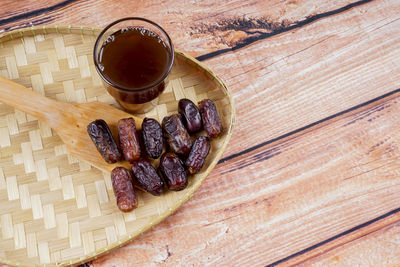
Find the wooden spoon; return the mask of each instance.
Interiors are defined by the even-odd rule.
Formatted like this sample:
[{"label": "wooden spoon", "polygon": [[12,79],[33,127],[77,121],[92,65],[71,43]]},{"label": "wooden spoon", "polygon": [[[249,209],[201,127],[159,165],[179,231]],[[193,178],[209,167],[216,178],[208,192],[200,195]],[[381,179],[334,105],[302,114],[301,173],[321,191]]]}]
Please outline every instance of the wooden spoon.
[{"label": "wooden spoon", "polygon": [[101,102],[96,101],[94,102],[78,104],[72,104],[55,101],[31,90],[8,79],[0,77],[0,101],[6,104],[14,107],[29,114],[46,123],[55,130],[65,144],[69,153],[75,157],[85,161],[98,168],[110,172],[115,166],[122,166],[127,167],[130,165],[126,162],[120,162],[113,164],[106,163],[94,145],[87,132],[87,125],[91,122],[97,119],[102,119],[107,122],[115,138],[117,137],[117,126],[119,119],[123,118],[134,117],[138,129],[141,127],[142,119]]}]

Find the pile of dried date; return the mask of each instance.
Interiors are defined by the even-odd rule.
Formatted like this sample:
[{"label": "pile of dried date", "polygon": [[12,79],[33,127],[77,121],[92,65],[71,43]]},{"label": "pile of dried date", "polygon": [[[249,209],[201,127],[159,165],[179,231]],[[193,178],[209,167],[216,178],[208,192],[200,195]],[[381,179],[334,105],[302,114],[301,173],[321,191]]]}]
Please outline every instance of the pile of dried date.
[{"label": "pile of dried date", "polygon": [[[218,136],[222,130],[222,125],[215,105],[211,99],[201,100],[198,107],[188,99],[180,99],[178,106],[178,113],[164,118],[161,126],[157,120],[149,118],[143,119],[141,134],[136,130],[134,118],[125,118],[118,121],[119,146],[114,139],[106,122],[100,119],[92,122],[88,125],[87,130],[97,149],[107,163],[114,163],[124,159],[132,164],[131,170],[121,167],[114,168],[111,174],[112,183],[118,206],[121,211],[127,212],[137,207],[138,203],[134,187],[140,188],[154,195],[160,195],[164,190],[165,183],[169,190],[177,191],[185,189],[188,183],[187,174],[194,174],[199,172],[203,166],[210,149],[210,139]],[[147,158],[158,159],[161,155],[158,171],[153,167]],[[198,136],[193,142],[190,134],[194,134],[204,129],[208,136]],[[162,154],[165,141],[169,145],[166,152]]]}]

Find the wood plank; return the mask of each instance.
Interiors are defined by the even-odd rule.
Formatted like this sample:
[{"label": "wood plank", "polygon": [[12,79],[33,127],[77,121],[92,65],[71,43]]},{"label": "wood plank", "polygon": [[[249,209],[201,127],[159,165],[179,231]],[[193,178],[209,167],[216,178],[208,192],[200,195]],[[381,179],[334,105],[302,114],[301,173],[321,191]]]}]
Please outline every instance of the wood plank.
[{"label": "wood plank", "polygon": [[[399,20],[400,8],[397,1],[377,1],[358,8],[351,9],[344,13],[318,21],[289,33],[285,33],[255,43],[248,47],[206,61],[214,71],[221,76],[233,93],[238,117],[233,140],[244,140],[240,142],[232,141],[224,155],[226,157],[301,128],[396,89],[400,87],[400,18]],[[361,15],[367,10],[368,16]]]},{"label": "wood plank", "polygon": [[66,5],[74,1],[52,0],[44,0],[26,1],[22,1],[2,0],[1,4],[2,8],[0,10],[0,15],[1,21],[7,21],[11,18],[15,19],[22,16],[27,16],[27,14],[35,12],[37,14],[39,10],[46,8],[50,8],[53,6],[61,6],[58,8],[62,8],[62,4]]},{"label": "wood plank", "polygon": [[53,11],[61,12],[66,8],[78,0],[51,0],[47,1],[43,0],[33,1],[17,1],[3,0],[0,4],[0,26],[5,27],[0,32],[4,30],[9,30],[22,27],[27,27],[42,24],[49,23],[54,19],[50,16],[45,16]]},{"label": "wood plank", "polygon": [[28,6],[22,2],[6,0],[0,3],[0,15],[4,22],[0,21],[0,27],[8,29],[21,27],[29,22],[35,25],[46,23],[55,23],[92,25],[102,27],[106,25],[117,18],[133,16],[140,16],[149,18],[161,24],[168,31],[175,42],[180,49],[197,54],[213,51],[222,48],[226,48],[239,41],[243,37],[250,35],[257,35],[256,31],[269,31],[281,25],[288,26],[315,14],[327,12],[339,7],[345,6],[356,1],[343,0],[331,1],[295,1],[289,0],[281,1],[277,0],[261,1],[256,0],[244,1],[236,0],[217,5],[211,0],[195,2],[165,0],[161,1],[156,0],[137,2],[126,0],[115,2],[90,0],[84,2],[73,0],[62,1],[58,0],[46,1],[42,0],[31,2]]},{"label": "wood plank", "polygon": [[354,231],[346,232],[331,240],[327,240],[319,246],[294,256],[289,259],[281,260],[282,265],[289,266],[297,265],[302,266],[322,266],[339,266],[343,266],[362,265],[369,262],[368,266],[379,266],[383,263],[387,266],[398,265],[400,259],[397,254],[396,249],[393,251],[393,244],[398,248],[399,231],[398,224],[400,220],[400,210],[399,208],[384,215],[358,226]]},{"label": "wood plank", "polygon": [[270,264],[346,231],[397,208],[400,198],[398,192],[400,188],[399,172],[400,162],[397,155],[400,151],[400,133],[398,129],[397,118],[400,111],[400,92],[366,106],[315,126],[305,131],[265,146],[219,165],[186,205],[154,230],[137,239],[123,249],[115,251],[112,255],[94,262],[94,266],[109,266],[115,261],[119,263],[134,258],[136,263],[157,262],[173,266],[187,261],[194,265],[239,265]]},{"label": "wood plank", "polygon": [[377,266],[398,266],[400,261],[400,248],[399,244],[400,240],[400,224],[399,226],[400,217],[398,216],[392,216],[398,218],[394,222],[379,230],[358,238],[353,241],[338,247],[327,253],[311,259],[300,264],[297,266]]}]

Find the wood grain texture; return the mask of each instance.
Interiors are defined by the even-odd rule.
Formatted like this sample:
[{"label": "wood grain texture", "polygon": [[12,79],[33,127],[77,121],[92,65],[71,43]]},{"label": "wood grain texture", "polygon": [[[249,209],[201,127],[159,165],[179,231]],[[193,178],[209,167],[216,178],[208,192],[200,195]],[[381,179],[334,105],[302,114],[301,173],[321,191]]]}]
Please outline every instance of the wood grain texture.
[{"label": "wood grain texture", "polygon": [[[248,147],[254,146],[296,130],[400,87],[400,41],[399,37],[400,21],[397,16],[400,9],[396,1],[371,3],[319,21],[286,34],[278,35],[256,43],[249,47],[225,54],[207,61],[226,82],[234,92],[238,118],[238,127],[236,128],[234,140],[246,140],[246,142],[233,142],[225,155],[229,156]],[[232,69],[241,68],[237,75],[232,75]],[[381,14],[388,14],[388,19],[383,18]],[[367,12],[369,16],[364,16],[362,12]],[[220,62],[230,62],[227,64],[217,64]],[[258,121],[262,117],[262,124]]]},{"label": "wood grain texture", "polygon": [[[141,1],[134,3],[122,1],[110,6],[108,1],[77,1],[55,10],[3,23],[0,27],[6,29],[41,23],[70,23],[102,26],[117,18],[129,15],[138,15],[150,18],[161,24],[171,35],[177,47],[207,61],[207,65],[225,80],[235,99],[238,118],[237,127],[222,164],[218,165],[191,201],[163,223],[122,249],[94,262],[95,266],[131,264],[144,265],[239,265],[267,264],[277,262],[284,264],[300,262],[360,237],[358,226],[397,208],[399,186],[397,168],[398,141],[396,119],[399,110],[397,93],[367,105],[362,104],[400,88],[399,3],[395,0],[357,1],[232,1],[217,5],[212,1],[193,2],[181,1]],[[3,10],[18,10],[13,2],[9,1]],[[340,234],[355,228],[356,235],[345,234],[346,239],[340,239]],[[386,250],[385,242],[377,242],[378,253]],[[336,265],[348,263],[341,255]],[[388,224],[383,224],[365,232],[375,231]],[[304,250],[308,250],[297,257],[291,256]],[[335,236],[337,241],[323,242]],[[389,235],[385,235],[384,240],[391,240]],[[60,2],[50,1],[49,6]]]},{"label": "wood grain texture", "polygon": [[339,264],[347,266],[361,265],[370,266],[395,266],[399,262],[397,248],[398,250],[398,226],[400,219],[400,208],[397,209],[356,227],[357,229],[353,231],[345,232],[330,242],[325,242],[316,248],[301,254],[297,257],[293,257],[284,262],[286,265],[313,266],[311,265],[322,266],[334,266]]},{"label": "wood grain texture", "polygon": [[145,16],[163,25],[170,34],[178,48],[196,55],[234,46],[244,38],[258,35],[262,32],[268,32],[295,24],[311,16],[333,10],[339,7],[345,6],[356,1],[343,0],[329,1],[320,1],[317,5],[311,0],[302,1],[284,0],[286,1],[270,0],[265,2],[256,0],[248,1],[240,1],[236,0],[216,5],[214,1],[174,1],[170,0],[156,1],[142,1],[134,3],[126,0],[112,2],[103,0],[99,1],[91,0],[82,2],[74,0],[29,1],[19,2],[7,0],[0,3],[4,11],[0,13],[0,17],[4,18],[0,23],[3,28],[7,30],[20,27],[31,23],[35,25],[45,23],[57,23],[104,26],[117,18],[131,16]]},{"label": "wood grain texture", "polygon": [[349,243],[340,248],[315,259],[306,262],[299,266],[339,266],[337,265],[346,266],[398,266],[400,259],[399,257],[400,253],[399,249],[400,235],[399,223],[398,222],[377,232]]}]

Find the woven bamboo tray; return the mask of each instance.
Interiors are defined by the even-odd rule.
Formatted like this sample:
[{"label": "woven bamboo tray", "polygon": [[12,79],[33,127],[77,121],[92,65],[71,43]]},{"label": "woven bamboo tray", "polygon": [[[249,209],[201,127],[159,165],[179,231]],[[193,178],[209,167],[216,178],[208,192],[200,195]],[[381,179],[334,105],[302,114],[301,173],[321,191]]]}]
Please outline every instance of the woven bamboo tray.
[{"label": "woven bamboo tray", "polygon": [[[49,126],[22,112],[0,102],[0,262],[9,265],[37,266],[42,265],[48,266],[75,265],[82,263],[123,245],[164,219],[187,201],[216,164],[223,152],[232,134],[235,115],[231,96],[222,81],[202,64],[181,52],[176,52],[176,60],[171,73],[169,85],[161,96],[157,107],[143,116],[151,117],[161,121],[164,116],[176,113],[178,100],[185,97],[196,103],[205,98],[210,98],[215,102],[223,123],[224,129],[222,136],[212,141],[212,147],[202,172],[190,178],[188,188],[179,192],[168,192],[159,197],[154,197],[146,193],[139,192],[139,208],[129,213],[123,213],[118,210],[113,192],[109,173],[102,172],[83,161],[70,156],[61,140]],[[0,35],[0,75],[13,80],[50,98],[66,102],[88,102],[96,100],[118,107],[112,97],[108,95],[93,65],[92,52],[95,39],[101,29],[79,26],[59,26],[55,25],[22,29]]]}]

